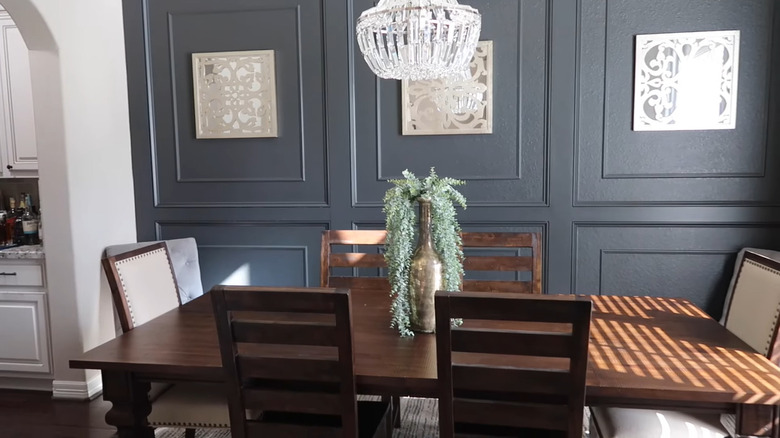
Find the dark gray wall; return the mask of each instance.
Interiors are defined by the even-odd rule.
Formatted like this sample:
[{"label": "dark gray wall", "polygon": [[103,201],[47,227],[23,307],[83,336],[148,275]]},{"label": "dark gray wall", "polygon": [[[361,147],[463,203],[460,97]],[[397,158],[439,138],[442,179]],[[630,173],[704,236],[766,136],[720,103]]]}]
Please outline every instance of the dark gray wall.
[{"label": "dark gray wall", "polygon": [[[545,237],[545,289],[549,292],[662,295],[687,297],[718,317],[735,252],[746,245],[780,249],[780,150],[777,139],[780,32],[773,0],[706,1],[702,0],[467,0],[484,14],[482,40],[494,40],[494,134],[488,135],[401,137],[399,82],[378,80],[361,59],[353,33],[356,16],[374,3],[367,0],[125,0],[125,25],[139,240],[193,236],[199,241],[204,284],[207,288],[234,273],[256,284],[318,285],[319,233],[324,229],[382,227],[381,197],[392,179],[408,168],[423,175],[433,165],[440,174],[469,180],[463,190],[470,207],[459,215],[465,230],[542,231]],[[728,131],[634,132],[631,127],[633,45],[635,34],[730,29],[741,30],[738,115],[737,129]],[[280,131],[277,139],[195,140],[190,53],[197,52],[275,49]]]}]

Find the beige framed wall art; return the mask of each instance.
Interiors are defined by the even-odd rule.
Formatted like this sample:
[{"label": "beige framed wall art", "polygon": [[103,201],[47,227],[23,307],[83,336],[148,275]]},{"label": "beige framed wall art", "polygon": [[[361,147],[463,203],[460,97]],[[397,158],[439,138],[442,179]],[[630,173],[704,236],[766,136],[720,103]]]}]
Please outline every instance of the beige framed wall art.
[{"label": "beige framed wall art", "polygon": [[402,80],[402,135],[447,135],[470,134],[491,134],[493,114],[493,41],[480,41],[470,66],[470,70],[449,78],[430,80]]},{"label": "beige framed wall art", "polygon": [[278,137],[275,62],[274,50],[257,50],[255,51],[192,53],[192,59],[196,129],[196,138],[201,139]]}]

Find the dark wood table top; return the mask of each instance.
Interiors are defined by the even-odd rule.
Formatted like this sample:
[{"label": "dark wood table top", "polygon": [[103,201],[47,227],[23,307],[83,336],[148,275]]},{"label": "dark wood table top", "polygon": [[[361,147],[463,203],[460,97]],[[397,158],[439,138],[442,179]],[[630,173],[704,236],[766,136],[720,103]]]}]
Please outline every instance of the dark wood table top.
[{"label": "dark wood table top", "polygon": [[[780,404],[780,370],[687,300],[670,298],[593,296],[594,305],[587,384],[587,402],[591,405],[611,404],[626,405],[691,406],[698,403],[705,405],[764,404]],[[70,362],[70,367],[135,372],[141,379],[221,381],[223,375],[210,299],[207,294],[92,350]],[[435,335],[418,335],[412,338],[400,338],[395,330],[388,328],[390,299],[385,291],[352,291],[354,337],[358,391],[364,393],[436,397],[436,366]]]}]

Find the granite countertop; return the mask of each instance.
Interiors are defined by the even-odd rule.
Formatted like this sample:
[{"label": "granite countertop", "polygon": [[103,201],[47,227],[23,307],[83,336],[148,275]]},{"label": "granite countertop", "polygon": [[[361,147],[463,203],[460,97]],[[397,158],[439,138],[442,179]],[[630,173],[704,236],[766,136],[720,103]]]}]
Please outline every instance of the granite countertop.
[{"label": "granite countertop", "polygon": [[41,259],[45,258],[44,247],[40,245],[26,245],[0,250],[0,259]]}]

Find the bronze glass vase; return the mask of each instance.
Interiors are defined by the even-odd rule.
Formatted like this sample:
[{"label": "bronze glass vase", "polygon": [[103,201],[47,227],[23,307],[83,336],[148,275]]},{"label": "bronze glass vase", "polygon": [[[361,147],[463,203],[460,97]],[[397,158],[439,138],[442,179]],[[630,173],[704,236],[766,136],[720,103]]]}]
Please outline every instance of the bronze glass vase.
[{"label": "bronze glass vase", "polygon": [[443,282],[443,265],[440,257],[434,248],[431,232],[431,201],[418,198],[419,208],[419,224],[418,243],[411,260],[409,288],[411,313],[410,322],[412,331],[432,334],[435,330],[435,320],[434,297],[436,291],[441,289]]}]

